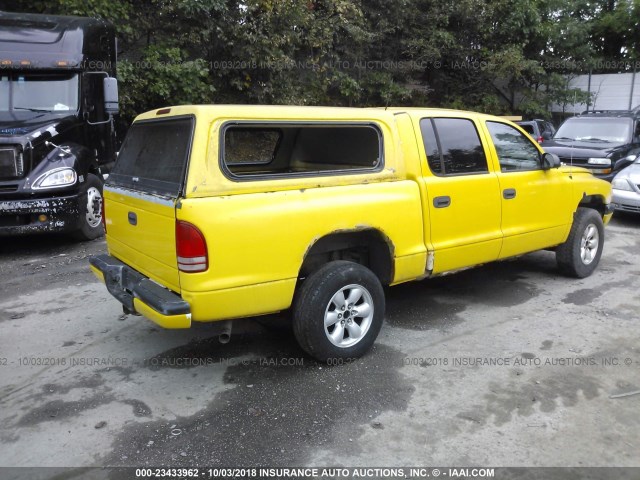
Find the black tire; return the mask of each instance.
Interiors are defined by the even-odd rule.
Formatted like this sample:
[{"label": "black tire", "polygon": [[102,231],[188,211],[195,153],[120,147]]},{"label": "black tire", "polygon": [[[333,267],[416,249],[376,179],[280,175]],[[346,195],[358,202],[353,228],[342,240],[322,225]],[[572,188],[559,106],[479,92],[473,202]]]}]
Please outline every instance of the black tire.
[{"label": "black tire", "polygon": [[104,230],[102,222],[102,216],[103,200],[102,196],[103,188],[103,183],[96,175],[88,174],[87,179],[83,187],[83,192],[80,198],[79,226],[78,230],[74,232],[74,237],[80,240],[92,240],[104,235]]},{"label": "black tire", "polygon": [[574,220],[567,241],[556,248],[556,258],[558,266],[561,272],[567,275],[578,278],[584,278],[591,275],[596,268],[601,258],[604,242],[604,226],[602,218],[597,210],[580,207],[574,215]]},{"label": "black tire", "polygon": [[[384,291],[378,278],[368,269],[356,263],[345,261],[334,261],[325,265],[304,280],[296,294],[293,307],[293,328],[295,337],[304,351],[317,360],[327,362],[333,359],[348,359],[361,357],[370,349],[378,335],[383,323],[385,304]],[[330,326],[325,327],[325,316],[330,319],[341,318]],[[340,308],[333,300],[341,298],[345,300]],[[331,334],[335,335],[334,340],[328,339]],[[351,299],[354,303],[347,303]]]}]

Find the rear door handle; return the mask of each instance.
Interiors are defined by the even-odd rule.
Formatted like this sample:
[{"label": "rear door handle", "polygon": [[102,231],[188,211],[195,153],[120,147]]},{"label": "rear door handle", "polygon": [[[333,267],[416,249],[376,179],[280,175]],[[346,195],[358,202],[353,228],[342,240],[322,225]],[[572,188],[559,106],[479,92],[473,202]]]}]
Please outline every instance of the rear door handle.
[{"label": "rear door handle", "polygon": [[132,212],[129,212],[128,215],[128,220],[131,225],[136,226],[137,224],[137,217],[136,213]]},{"label": "rear door handle", "polygon": [[516,189],[510,188],[509,189],[505,189],[503,192],[503,198],[506,199],[512,199],[516,197]]},{"label": "rear door handle", "polygon": [[433,201],[433,204],[435,208],[445,208],[451,205],[451,198],[448,196],[438,196],[440,197],[435,197]]}]

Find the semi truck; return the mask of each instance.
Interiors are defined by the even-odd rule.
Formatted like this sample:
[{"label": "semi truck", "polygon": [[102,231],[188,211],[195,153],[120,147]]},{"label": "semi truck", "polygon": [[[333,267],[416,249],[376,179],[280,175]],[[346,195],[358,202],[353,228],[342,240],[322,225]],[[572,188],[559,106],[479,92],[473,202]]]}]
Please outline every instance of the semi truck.
[{"label": "semi truck", "polygon": [[103,235],[102,216],[102,190],[104,178],[115,161],[118,143],[114,118],[118,111],[118,92],[116,74],[117,45],[114,27],[104,20],[89,18],[0,12],[0,236],[53,232],[68,232],[81,239],[90,240]]}]

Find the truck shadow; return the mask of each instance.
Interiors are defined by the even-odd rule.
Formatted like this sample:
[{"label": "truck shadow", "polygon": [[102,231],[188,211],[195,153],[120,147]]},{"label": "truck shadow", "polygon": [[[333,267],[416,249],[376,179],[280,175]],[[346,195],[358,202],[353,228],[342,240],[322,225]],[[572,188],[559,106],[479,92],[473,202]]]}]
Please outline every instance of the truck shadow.
[{"label": "truck shadow", "polygon": [[195,324],[193,331],[196,335],[187,343],[167,350],[145,360],[143,365],[153,371],[166,368],[175,369],[188,369],[205,365],[222,364],[231,366],[240,365],[249,365],[259,361],[263,363],[276,363],[280,365],[295,365],[307,363],[316,364],[298,346],[291,328],[287,328],[284,316],[272,315],[271,320],[279,326],[273,328],[265,327],[257,323],[258,318],[234,321],[234,325],[231,341],[226,344],[220,343],[218,339],[219,332],[215,325],[203,324]]},{"label": "truck shadow", "polygon": [[611,225],[625,227],[640,228],[640,214],[625,213],[616,211],[614,214],[611,221]]},{"label": "truck shadow", "polygon": [[543,277],[548,275],[550,279],[558,275],[553,254],[543,252],[529,255],[513,260],[498,262],[459,272],[418,282],[413,282],[387,289],[387,299],[386,320],[391,326],[415,330],[447,330],[463,321],[459,314],[474,304],[481,304],[496,308],[511,308],[529,301],[539,296],[542,292],[538,285]]},{"label": "truck shadow", "polygon": [[0,237],[0,256],[9,256],[54,255],[68,252],[80,248],[84,245],[92,244],[102,239],[98,239],[90,242],[81,242],[68,235],[60,234],[41,234],[39,235],[28,235],[16,237]]},{"label": "truck shadow", "polygon": [[[464,321],[460,314],[473,304],[482,304],[497,308],[512,308],[535,298],[543,292],[537,285],[547,275],[550,279],[558,275],[553,254],[546,252],[526,256],[514,260],[495,263],[453,274],[417,282],[413,282],[387,289],[385,322],[392,327],[414,330],[448,330]],[[288,311],[283,313],[234,321],[231,343],[219,344],[216,324],[195,323],[191,331],[193,335],[188,343],[172,348],[146,360],[145,365],[151,369],[186,369],[208,364],[237,364],[235,360],[249,356],[269,362],[283,362],[304,359],[305,364],[315,364],[297,345],[292,329]]]}]

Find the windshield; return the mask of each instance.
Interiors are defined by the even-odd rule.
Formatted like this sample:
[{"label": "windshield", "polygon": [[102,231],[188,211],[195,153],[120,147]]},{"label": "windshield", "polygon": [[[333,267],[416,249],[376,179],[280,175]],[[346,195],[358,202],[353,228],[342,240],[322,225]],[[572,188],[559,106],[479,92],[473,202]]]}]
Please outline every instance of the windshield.
[{"label": "windshield", "polygon": [[580,141],[588,141],[620,144],[629,142],[632,124],[631,119],[623,118],[571,118],[564,122],[555,134],[554,139],[564,139]]},{"label": "windshield", "polygon": [[76,111],[78,107],[78,75],[74,73],[55,74],[49,73],[13,73],[0,75],[0,111]]}]

